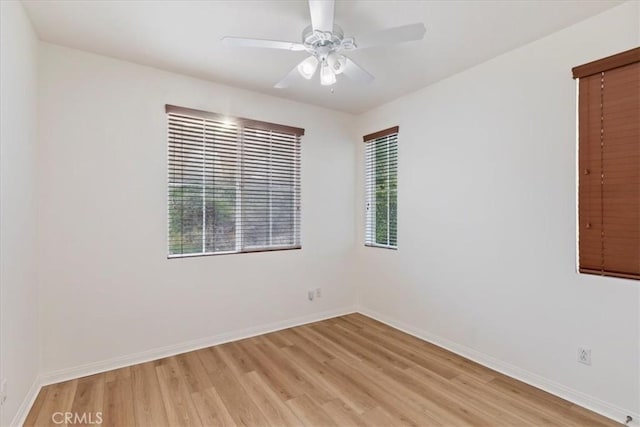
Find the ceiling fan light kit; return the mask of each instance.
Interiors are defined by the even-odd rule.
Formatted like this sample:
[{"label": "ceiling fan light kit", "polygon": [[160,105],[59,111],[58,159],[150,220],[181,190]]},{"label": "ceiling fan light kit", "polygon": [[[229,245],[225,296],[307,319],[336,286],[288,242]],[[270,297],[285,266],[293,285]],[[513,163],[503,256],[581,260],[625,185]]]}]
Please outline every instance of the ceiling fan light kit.
[{"label": "ceiling fan light kit", "polygon": [[343,55],[338,54],[334,52],[329,55],[327,59],[327,62],[332,71],[337,75],[342,73],[345,69],[347,58]]},{"label": "ceiling fan light kit", "polygon": [[322,63],[320,81],[322,86],[328,86],[333,85],[336,81],[336,76],[332,69],[329,66],[326,61],[327,60],[323,60]]},{"label": "ceiling fan light kit", "polygon": [[339,26],[334,24],[334,0],[309,0],[309,7],[312,24],[303,30],[302,43],[233,37],[226,37],[222,39],[223,43],[234,46],[268,48],[295,51],[307,51],[311,55],[296,66],[280,81],[273,87],[280,88],[285,88],[301,78],[310,80],[320,66],[320,83],[324,86],[330,86],[336,83],[337,75],[344,74],[350,79],[365,84],[370,83],[376,78],[340,52],[423,39],[425,32],[425,26],[421,23],[402,26],[383,30],[359,37],[344,37],[344,32]]},{"label": "ceiling fan light kit", "polygon": [[310,56],[299,64],[297,68],[301,76],[308,80],[312,78],[316,71],[319,63],[318,59],[314,56]]}]

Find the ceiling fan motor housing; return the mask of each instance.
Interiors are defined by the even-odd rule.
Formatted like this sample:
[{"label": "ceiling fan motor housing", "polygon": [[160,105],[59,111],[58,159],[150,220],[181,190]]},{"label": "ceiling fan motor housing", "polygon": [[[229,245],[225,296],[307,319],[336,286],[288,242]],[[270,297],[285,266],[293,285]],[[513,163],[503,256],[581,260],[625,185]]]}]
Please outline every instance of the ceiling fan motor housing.
[{"label": "ceiling fan motor housing", "polygon": [[343,50],[347,50],[355,48],[355,44],[353,38],[345,38],[342,28],[334,24],[332,32],[326,32],[318,30],[314,31],[311,26],[306,27],[302,34],[302,43],[307,51],[312,54],[317,56],[319,60],[326,61],[329,54]]}]

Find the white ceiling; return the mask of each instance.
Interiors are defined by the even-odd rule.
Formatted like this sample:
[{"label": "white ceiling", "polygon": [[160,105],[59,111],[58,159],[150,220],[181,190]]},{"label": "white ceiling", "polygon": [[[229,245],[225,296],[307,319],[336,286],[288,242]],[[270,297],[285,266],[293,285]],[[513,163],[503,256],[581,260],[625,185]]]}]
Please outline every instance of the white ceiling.
[{"label": "white ceiling", "polygon": [[575,1],[388,1],[337,0],[335,8],[336,22],[350,36],[410,23],[423,22],[428,30],[424,40],[390,47],[375,48],[352,52],[348,55],[375,76],[375,83],[362,87],[340,75],[332,93],[328,87],[321,87],[318,80],[304,81],[286,89],[273,89],[274,85],[307,53],[249,48],[234,48],[221,45],[220,38],[227,35],[281,40],[300,41],[302,31],[310,22],[307,1],[50,1],[23,1],[40,38],[45,41],[282,97],[353,113],[360,113],[596,14],[621,3],[609,0]]}]

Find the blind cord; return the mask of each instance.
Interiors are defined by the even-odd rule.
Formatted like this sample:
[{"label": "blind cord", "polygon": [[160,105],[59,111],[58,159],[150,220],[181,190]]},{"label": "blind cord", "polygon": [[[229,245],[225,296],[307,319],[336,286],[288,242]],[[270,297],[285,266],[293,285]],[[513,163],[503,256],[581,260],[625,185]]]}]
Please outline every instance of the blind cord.
[{"label": "blind cord", "polygon": [[605,237],[604,228],[604,85],[605,73],[601,72],[600,99],[600,173],[601,171],[600,179],[600,192],[601,236],[600,243],[601,241],[601,274],[604,275],[605,267],[605,246],[604,241]]}]

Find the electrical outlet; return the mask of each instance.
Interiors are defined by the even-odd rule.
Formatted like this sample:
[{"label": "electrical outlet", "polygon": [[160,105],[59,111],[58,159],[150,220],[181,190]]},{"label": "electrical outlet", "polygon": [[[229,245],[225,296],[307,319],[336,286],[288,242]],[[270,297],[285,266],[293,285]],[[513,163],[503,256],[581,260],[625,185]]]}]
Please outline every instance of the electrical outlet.
[{"label": "electrical outlet", "polygon": [[0,406],[4,404],[7,398],[7,379],[5,378],[0,381]]},{"label": "electrical outlet", "polygon": [[577,361],[586,365],[591,365],[591,350],[590,348],[582,347],[578,347],[577,360],[579,360]]},{"label": "electrical outlet", "polygon": [[314,300],[315,292],[313,290],[309,290],[308,293],[308,297],[309,301],[313,301]]},{"label": "electrical outlet", "polygon": [[318,297],[318,298],[322,297],[322,288],[316,288],[315,293],[316,297]]}]

